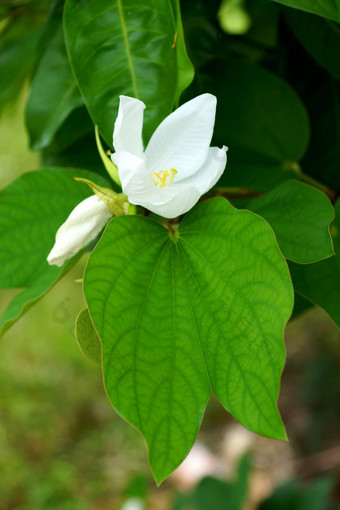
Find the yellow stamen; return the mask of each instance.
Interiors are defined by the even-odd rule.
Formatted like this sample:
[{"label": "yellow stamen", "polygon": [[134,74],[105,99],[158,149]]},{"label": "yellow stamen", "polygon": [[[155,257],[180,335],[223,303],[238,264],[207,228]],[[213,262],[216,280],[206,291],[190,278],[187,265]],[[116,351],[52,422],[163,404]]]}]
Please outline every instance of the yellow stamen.
[{"label": "yellow stamen", "polygon": [[153,181],[154,184],[159,187],[166,187],[170,185],[173,181],[175,177],[176,174],[178,173],[176,169],[172,168],[170,170],[162,170],[158,172],[155,172],[151,173],[151,177]]}]

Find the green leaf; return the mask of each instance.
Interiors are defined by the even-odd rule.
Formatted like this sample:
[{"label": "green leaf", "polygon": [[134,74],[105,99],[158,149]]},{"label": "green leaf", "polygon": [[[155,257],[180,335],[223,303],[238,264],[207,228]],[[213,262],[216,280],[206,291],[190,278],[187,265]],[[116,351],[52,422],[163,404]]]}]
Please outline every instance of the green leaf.
[{"label": "green leaf", "polygon": [[86,358],[87,358],[98,366],[101,367],[101,344],[92,322],[87,308],[84,308],[78,315],[76,319],[75,329],[76,335],[76,339],[78,343],[80,349]]},{"label": "green leaf", "polygon": [[27,173],[1,191],[0,196],[0,234],[2,242],[2,249],[0,255],[0,262],[2,269],[0,276],[0,288],[21,287],[27,288],[14,298],[0,319],[1,335],[15,322],[57,282],[74,264],[78,259],[80,254],[74,257],[61,268],[48,265],[46,258],[54,243],[56,232],[75,206],[91,194],[91,190],[87,185],[77,182],[72,178],[76,176],[90,179],[100,184],[107,185],[107,181],[95,174],[78,170],[46,169]]},{"label": "green leaf", "polygon": [[39,38],[41,34],[41,25],[30,19],[24,17],[10,23],[5,34],[1,34],[0,55],[0,110],[10,101],[14,99],[18,93],[33,65]]},{"label": "green leaf", "polygon": [[83,177],[107,186],[107,181],[90,172],[84,172],[77,170],[45,169],[37,171],[26,173],[1,191],[0,196],[0,233],[2,244],[2,249],[0,255],[0,264],[2,269],[0,277],[0,288],[27,287],[33,284],[42,274],[51,269],[46,260],[48,254],[53,246],[56,232],[77,204],[93,193],[87,185],[74,181],[73,176]]},{"label": "green leaf", "polygon": [[255,212],[266,219],[274,230],[280,247],[285,257],[299,263],[312,263],[334,255],[332,240],[329,230],[329,224],[334,218],[334,210],[329,200],[325,194],[313,187],[297,181],[287,181],[266,194],[251,201],[246,207]]},{"label": "green leaf", "polygon": [[273,0],[284,5],[321,16],[335,21],[340,23],[340,4],[339,0]]},{"label": "green leaf", "polygon": [[79,92],[69,64],[65,46],[62,25],[60,25],[49,41],[34,75],[26,110],[26,123],[30,138],[31,149],[40,150],[49,145],[61,125],[71,112],[82,105],[83,101]]},{"label": "green leaf", "polygon": [[62,268],[54,266],[42,273],[40,277],[27,288],[14,297],[0,318],[0,337],[4,335],[9,328],[14,324],[36,303],[70,270],[79,259],[81,254],[78,254],[67,262]]},{"label": "green leaf", "polygon": [[179,101],[182,91],[186,89],[191,83],[194,77],[194,68],[188,56],[185,41],[183,28],[181,15],[180,0],[172,0],[173,5],[175,13],[176,23],[176,34],[175,39],[173,45],[175,46],[177,55],[177,87],[175,99],[175,105],[178,106]]},{"label": "green leaf", "polygon": [[307,13],[300,13],[296,11],[287,9],[285,17],[294,34],[309,54],[336,79],[340,80],[340,28],[332,21]]},{"label": "green leaf", "polygon": [[148,445],[150,462],[157,482],[161,482],[186,456],[195,440],[209,395],[213,391],[222,404],[245,426],[258,433],[276,438],[285,439],[285,431],[276,406],[280,379],[285,357],[282,339],[283,329],[292,311],[293,293],[287,265],[279,250],[272,230],[262,218],[248,211],[235,209],[224,199],[216,198],[199,203],[183,220],[176,234],[171,234],[161,225],[148,218],[136,216],[115,218],[110,222],[89,260],[84,279],[84,290],[91,317],[102,343],[104,380],[108,395],[117,411],[143,434]]},{"label": "green leaf", "polygon": [[257,66],[241,61],[228,61],[220,64],[218,76],[212,75],[203,81],[204,88],[217,96],[218,102],[214,140],[217,146],[224,144],[230,146],[228,165],[220,181],[222,185],[252,187],[265,191],[293,176],[289,171],[291,161],[299,161],[305,152],[309,138],[309,127],[307,114],[298,96],[288,84],[272,73]]},{"label": "green leaf", "polygon": [[335,207],[335,211],[336,217],[331,229],[333,235],[334,247],[336,255],[326,260],[321,261],[315,264],[306,265],[290,264],[290,268],[293,280],[295,290],[302,296],[325,310],[336,324],[340,327],[340,309],[339,305],[340,301],[340,201],[338,201]]},{"label": "green leaf", "polygon": [[147,106],[145,113],[144,133],[145,141],[149,138],[160,121],[172,111],[177,89],[177,53],[172,47],[175,38],[176,28],[172,6],[169,0],[146,0],[142,6],[140,0],[130,0],[127,4],[121,0],[82,0],[66,0],[64,15],[65,38],[71,64],[89,112],[107,143],[112,144],[112,137],[114,122],[117,112],[119,95],[122,94],[142,99]]}]

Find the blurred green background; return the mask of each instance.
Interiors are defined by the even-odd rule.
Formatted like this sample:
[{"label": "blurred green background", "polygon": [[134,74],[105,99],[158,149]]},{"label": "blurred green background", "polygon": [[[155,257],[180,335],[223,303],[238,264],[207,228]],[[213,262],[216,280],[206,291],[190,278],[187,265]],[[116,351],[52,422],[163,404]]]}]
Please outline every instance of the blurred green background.
[{"label": "blurred green background", "polygon": [[[193,491],[197,478],[190,465],[176,473],[158,489],[150,477],[142,437],[114,412],[103,390],[100,370],[81,355],[74,336],[74,320],[82,305],[82,291],[77,279],[82,278],[84,258],[40,303],[29,311],[5,336],[0,345],[1,406],[0,411],[0,509],[39,510],[105,510],[123,508],[127,510],[150,509],[192,508],[187,491]],[[226,480],[232,480],[242,455],[250,451],[250,467],[246,477],[247,494],[241,508],[254,509],[267,499],[260,508],[317,510],[336,507],[339,490],[337,483],[340,456],[338,403],[340,395],[339,364],[339,332],[328,317],[320,310],[313,309],[288,325],[286,342],[288,357],[282,383],[280,406],[290,439],[289,444],[263,438],[248,432],[235,422],[215,401],[211,401],[199,437],[199,443],[205,445],[213,459],[212,468],[203,456],[199,462],[206,467],[206,474],[218,474]],[[7,108],[0,120],[0,181],[3,186],[21,173],[39,167],[38,156],[29,151],[24,125],[23,112],[27,91],[23,91],[20,100]],[[220,487],[224,507],[212,502],[201,509],[236,509]],[[13,291],[0,291],[0,305],[3,310],[13,295]],[[295,484],[285,485],[272,497],[273,490],[293,479]],[[219,488],[212,485],[213,493],[219,495]]]}]

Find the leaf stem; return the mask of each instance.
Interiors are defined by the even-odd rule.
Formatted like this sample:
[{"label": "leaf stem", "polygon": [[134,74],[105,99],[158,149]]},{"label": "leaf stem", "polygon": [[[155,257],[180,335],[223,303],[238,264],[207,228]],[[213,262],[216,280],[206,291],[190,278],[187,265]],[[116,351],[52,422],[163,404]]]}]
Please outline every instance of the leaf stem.
[{"label": "leaf stem", "polygon": [[314,178],[307,174],[303,172],[299,163],[295,162],[286,162],[284,165],[284,170],[288,170],[293,171],[298,178],[304,182],[311,185],[325,193],[331,201],[335,201],[338,195],[336,191],[323,184]]},{"label": "leaf stem", "polygon": [[250,189],[241,187],[216,187],[212,189],[214,190],[213,191],[217,192],[217,195],[221,195],[226,197],[230,196],[232,198],[238,198],[257,197],[263,194],[263,193],[257,190]]},{"label": "leaf stem", "polygon": [[98,127],[99,126],[95,126],[95,135],[97,147],[99,154],[106,169],[108,173],[112,179],[117,185],[121,187],[121,183],[119,178],[117,166],[108,158],[102,146],[99,134]]}]

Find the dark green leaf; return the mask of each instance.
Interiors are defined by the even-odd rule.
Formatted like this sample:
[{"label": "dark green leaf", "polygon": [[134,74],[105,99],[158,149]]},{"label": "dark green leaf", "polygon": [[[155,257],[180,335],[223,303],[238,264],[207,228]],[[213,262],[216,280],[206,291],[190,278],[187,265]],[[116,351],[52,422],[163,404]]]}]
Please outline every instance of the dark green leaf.
[{"label": "dark green leaf", "polygon": [[294,10],[288,9],[285,16],[287,21],[294,34],[309,54],[336,79],[340,80],[340,28],[333,22],[315,15],[306,13],[300,13]]},{"label": "dark green leaf", "polygon": [[147,0],[141,4],[140,0],[130,0],[128,5],[119,0],[113,0],[109,3],[105,0],[66,0],[64,16],[65,37],[71,63],[87,107],[94,121],[107,143],[111,144],[114,122],[117,112],[119,95],[122,94],[142,99],[148,107],[145,112],[144,135],[147,140],[161,120],[170,113],[173,107],[177,88],[177,55],[173,46],[176,30],[176,26],[172,6],[169,0]]},{"label": "dark green leaf", "polygon": [[177,86],[175,100],[175,105],[178,105],[181,93],[189,86],[192,81],[194,77],[194,68],[188,56],[185,41],[183,28],[181,15],[180,0],[172,0],[174,8],[176,21],[176,34],[175,39],[173,43],[176,49],[177,59]]},{"label": "dark green leaf", "polygon": [[76,338],[80,349],[84,355],[87,358],[98,366],[101,366],[101,346],[100,341],[92,323],[87,307],[78,314],[76,319],[75,330],[76,334]]},{"label": "dark green leaf", "polygon": [[172,510],[242,510],[247,496],[248,484],[251,466],[249,456],[245,456],[241,459],[238,471],[236,482],[228,483],[218,479],[210,477],[203,478],[192,494],[179,498]]},{"label": "dark green leaf", "polygon": [[23,18],[10,23],[5,35],[1,34],[0,55],[0,110],[10,101],[15,98],[23,83],[33,66],[35,56],[41,31],[41,25],[33,22],[29,19]]},{"label": "dark green leaf", "polygon": [[285,432],[276,405],[280,376],[284,363],[283,328],[291,313],[293,302],[293,294],[287,266],[279,250],[272,230],[262,218],[248,211],[234,209],[225,199],[217,198],[201,202],[184,218],[176,235],[171,234],[161,225],[146,217],[122,217],[111,220],[90,258],[84,278],[84,289],[91,317],[102,342],[104,379],[107,392],[117,411],[142,432],[148,444],[150,461],[156,479],[159,483],[183,460],[194,442],[209,396],[212,390],[222,403],[243,425],[261,434],[283,439]]},{"label": "dark green leaf", "polygon": [[306,265],[290,264],[290,268],[293,280],[295,290],[304,297],[325,310],[330,316],[336,324],[340,327],[340,226],[340,202],[339,200],[335,208],[336,217],[331,229],[333,235],[334,247],[336,255],[326,260],[321,261],[315,264]]},{"label": "dark green leaf", "polygon": [[334,219],[334,210],[327,196],[312,186],[296,181],[289,181],[275,188],[270,192],[255,199],[248,204],[247,208],[265,218],[274,230],[280,247],[285,257],[299,263],[312,263],[334,255],[332,240],[329,231],[330,222]]},{"label": "dark green leaf", "polygon": [[83,101],[79,92],[69,64],[65,46],[62,26],[61,24],[50,39],[33,78],[30,95],[27,103],[26,114],[26,122],[30,138],[31,147],[36,150],[40,150],[49,145],[62,123],[72,111],[82,105]]},{"label": "dark green leaf", "polygon": [[[214,141],[219,146],[225,144],[229,146],[228,165],[219,183],[226,185],[251,186],[261,190],[266,190],[292,176],[292,173],[287,171],[291,166],[291,162],[300,160],[306,149],[309,138],[309,128],[307,115],[303,105],[294,91],[289,85],[275,75],[264,69],[241,61],[228,61],[219,65],[219,75],[213,74],[203,82],[204,88],[216,95],[218,99]],[[214,69],[210,67],[206,71],[213,73]]]},{"label": "dark green leaf", "polygon": [[290,7],[318,15],[335,21],[340,23],[340,4],[339,0],[273,0]]}]

